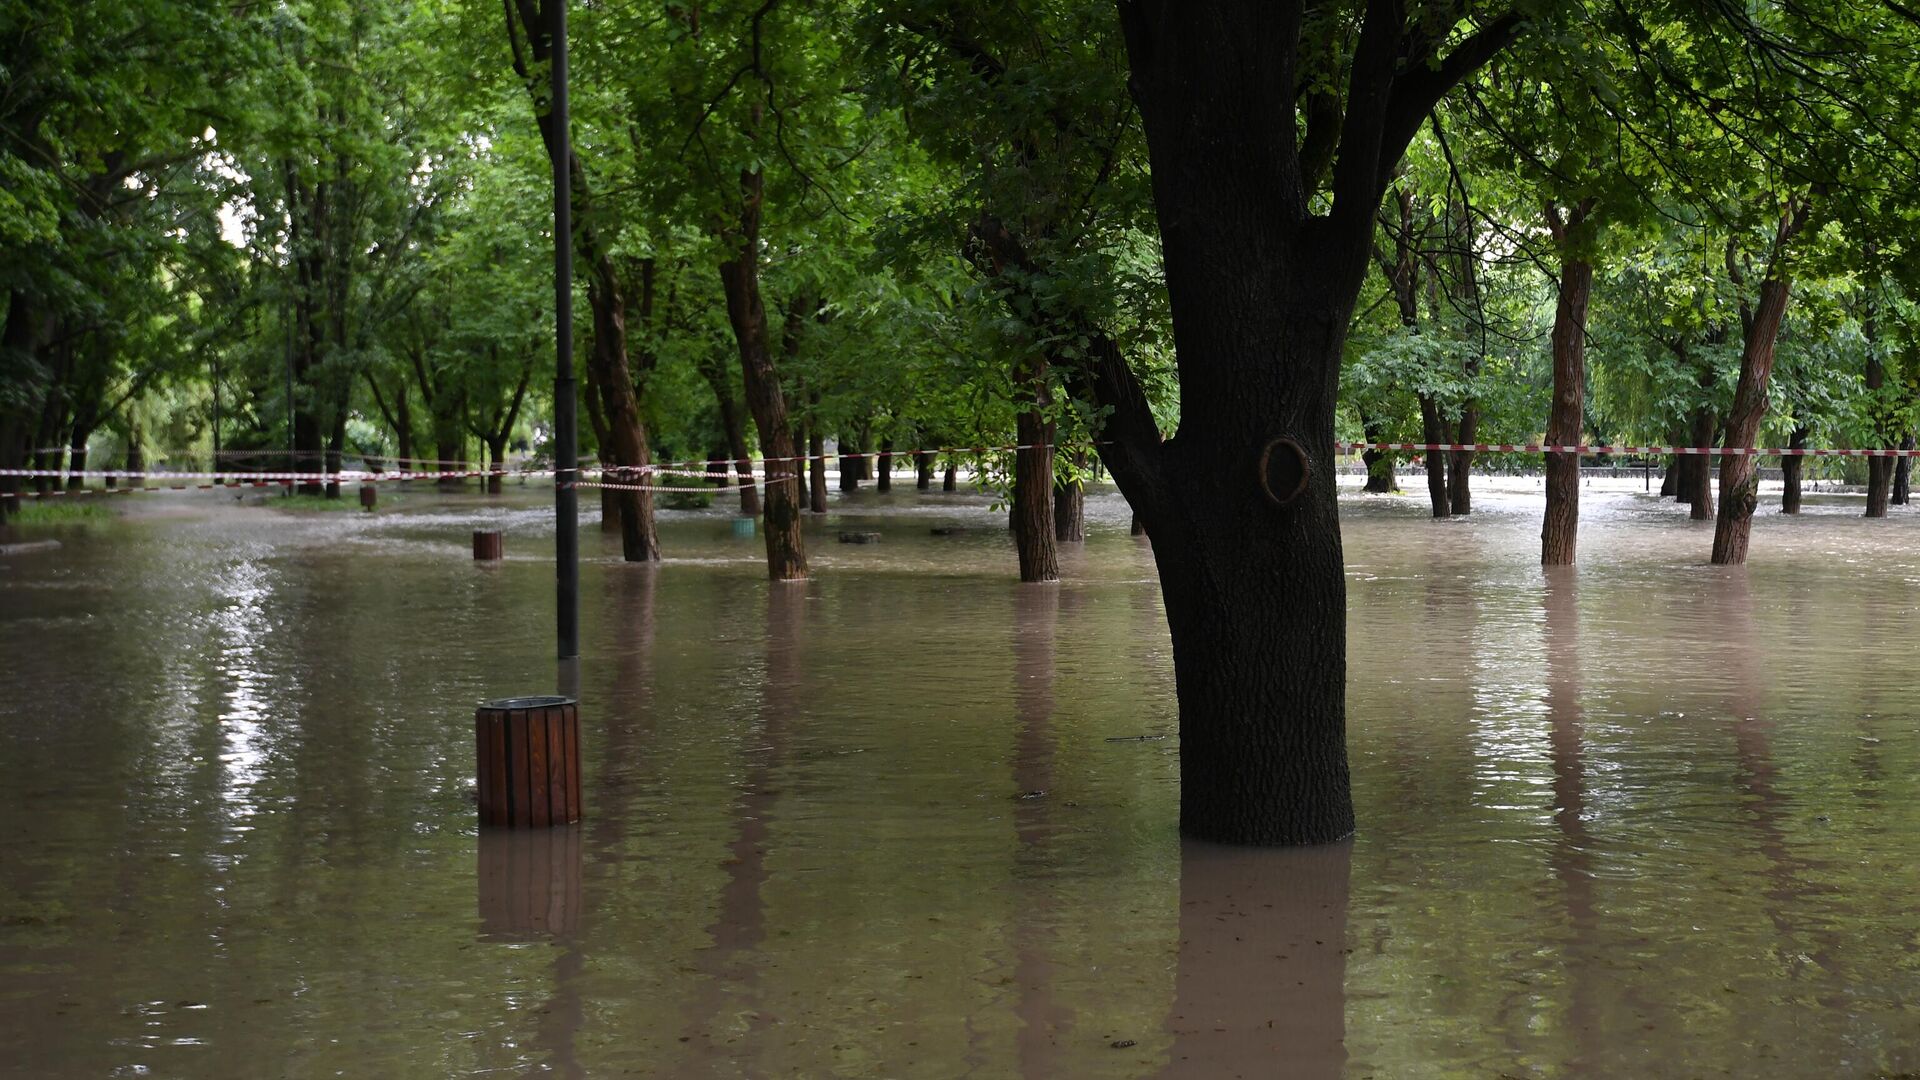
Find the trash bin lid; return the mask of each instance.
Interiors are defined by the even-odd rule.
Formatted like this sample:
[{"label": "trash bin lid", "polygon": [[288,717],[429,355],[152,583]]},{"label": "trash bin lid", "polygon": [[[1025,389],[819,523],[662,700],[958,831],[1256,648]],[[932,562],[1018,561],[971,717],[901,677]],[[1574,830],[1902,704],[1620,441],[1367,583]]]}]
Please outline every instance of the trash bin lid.
[{"label": "trash bin lid", "polygon": [[576,704],[576,700],[569,697],[551,695],[504,698],[482,702],[481,707],[490,709],[507,710],[520,710],[557,707]]}]

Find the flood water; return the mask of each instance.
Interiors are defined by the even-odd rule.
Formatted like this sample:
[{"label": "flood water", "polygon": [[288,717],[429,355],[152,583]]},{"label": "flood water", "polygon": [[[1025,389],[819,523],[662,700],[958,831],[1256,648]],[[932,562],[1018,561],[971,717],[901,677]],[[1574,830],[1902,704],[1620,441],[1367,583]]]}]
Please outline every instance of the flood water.
[{"label": "flood water", "polygon": [[[1891,1077],[1920,1070],[1920,830],[1920,704],[1910,646],[1920,628],[1920,510],[1865,522],[1858,498],[1814,497],[1800,519],[1763,516],[1746,569],[1705,566],[1712,530],[1622,481],[1587,490],[1578,570],[1548,576],[1537,566],[1538,480],[1481,481],[1470,521],[1428,521],[1421,496],[1344,502],[1350,593],[1350,738],[1360,831],[1350,845],[1258,852],[1184,843],[1177,836],[1177,729],[1168,641],[1149,550],[1112,493],[1090,499],[1090,540],[1065,554],[1060,586],[1019,586],[1003,519],[978,495],[858,495],[809,528],[811,582],[770,588],[758,539],[734,539],[724,510],[663,514],[664,566],[634,567],[588,522],[580,669],[587,818],[541,835],[478,833],[472,795],[474,702],[554,689],[550,514],[535,487],[486,497],[386,493],[380,513],[286,512],[217,495],[137,495],[111,523],[43,529],[62,549],[0,558],[0,1069],[8,1077],[875,1076],[922,1077]],[[472,562],[469,530],[505,528],[505,563]],[[844,528],[880,531],[878,545],[835,544]]]}]

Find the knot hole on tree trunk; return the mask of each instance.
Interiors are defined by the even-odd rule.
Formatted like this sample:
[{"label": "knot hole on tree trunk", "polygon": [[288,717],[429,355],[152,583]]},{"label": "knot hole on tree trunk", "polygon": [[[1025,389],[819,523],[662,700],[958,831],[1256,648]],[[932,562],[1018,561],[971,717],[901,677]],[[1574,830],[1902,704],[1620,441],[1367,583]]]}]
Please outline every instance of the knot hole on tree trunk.
[{"label": "knot hole on tree trunk", "polygon": [[1260,482],[1267,499],[1277,507],[1285,507],[1298,499],[1307,489],[1311,473],[1310,460],[1304,448],[1292,438],[1281,436],[1270,440],[1261,450],[1258,468]]}]

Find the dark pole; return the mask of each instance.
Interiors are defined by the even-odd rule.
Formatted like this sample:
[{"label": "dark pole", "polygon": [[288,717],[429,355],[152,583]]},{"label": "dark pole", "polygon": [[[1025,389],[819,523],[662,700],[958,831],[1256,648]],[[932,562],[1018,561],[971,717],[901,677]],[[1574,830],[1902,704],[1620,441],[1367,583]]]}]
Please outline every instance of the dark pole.
[{"label": "dark pole", "polygon": [[551,110],[555,133],[552,156],[554,199],[556,347],[555,407],[556,445],[556,581],[558,657],[564,661],[579,656],[578,633],[577,410],[572,341],[572,249],[570,191],[571,144],[568,81],[567,0],[548,0],[551,13]]}]

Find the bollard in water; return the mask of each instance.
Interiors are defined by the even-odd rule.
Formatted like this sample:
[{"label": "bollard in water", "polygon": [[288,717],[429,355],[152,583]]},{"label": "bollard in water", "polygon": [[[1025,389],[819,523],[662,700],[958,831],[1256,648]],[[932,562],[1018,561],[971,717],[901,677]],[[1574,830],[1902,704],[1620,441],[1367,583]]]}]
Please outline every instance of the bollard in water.
[{"label": "bollard in water", "polygon": [[473,557],[477,560],[499,560],[503,558],[503,540],[502,533],[498,531],[474,531],[473,536]]},{"label": "bollard in water", "polygon": [[368,483],[360,485],[359,492],[359,504],[365,510],[370,512],[374,510],[377,502],[377,489],[374,484]]},{"label": "bollard in water", "polygon": [[482,825],[513,828],[541,828],[576,823],[581,817],[578,708],[575,700],[557,695],[501,699],[480,704],[475,715],[479,820]]},{"label": "bollard in water", "polygon": [[750,517],[737,517],[732,520],[732,535],[741,538],[752,538],[755,534],[755,519]]}]

